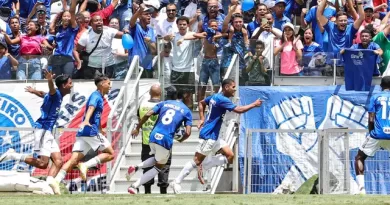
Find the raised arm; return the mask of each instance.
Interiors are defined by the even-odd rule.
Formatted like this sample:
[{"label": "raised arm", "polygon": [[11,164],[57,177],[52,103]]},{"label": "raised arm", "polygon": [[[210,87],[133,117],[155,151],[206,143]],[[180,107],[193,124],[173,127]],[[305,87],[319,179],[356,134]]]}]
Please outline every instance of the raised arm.
[{"label": "raised arm", "polygon": [[[364,20],[365,16],[363,8],[363,4],[362,0],[358,0],[356,1],[357,5],[358,11],[359,16],[357,20],[355,20],[354,25],[353,25],[356,30],[358,30],[362,24]],[[350,1],[352,0],[347,0]]]},{"label": "raised arm", "polygon": [[45,78],[46,78],[48,82],[49,92],[50,95],[54,95],[56,93],[56,89],[54,85],[53,79],[55,75],[50,71],[45,70],[44,73],[45,71]]},{"label": "raised arm", "polygon": [[72,0],[71,3],[69,11],[71,16],[71,24],[72,28],[76,28],[78,26],[76,20],[76,7],[78,3],[77,4],[77,0]]},{"label": "raised arm", "polygon": [[136,26],[136,24],[137,20],[144,10],[145,9],[145,5],[144,4],[140,4],[139,8],[133,15],[130,20],[130,24],[129,22],[130,28],[134,28],[132,27]]},{"label": "raised arm", "polygon": [[25,89],[25,91],[35,95],[39,97],[43,98],[46,93],[43,91],[39,91],[35,89],[30,86],[27,86]]},{"label": "raised arm", "polygon": [[323,27],[328,23],[328,19],[323,15],[325,7],[326,7],[327,2],[328,1],[324,0],[323,1],[322,0],[318,6],[317,11],[317,13],[316,14],[319,25]]}]

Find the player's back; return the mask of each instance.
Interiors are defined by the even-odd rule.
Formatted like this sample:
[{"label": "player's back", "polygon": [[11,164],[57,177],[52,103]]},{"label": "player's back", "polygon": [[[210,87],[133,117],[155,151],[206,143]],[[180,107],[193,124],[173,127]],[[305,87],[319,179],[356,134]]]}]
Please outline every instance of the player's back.
[{"label": "player's back", "polygon": [[208,104],[208,113],[205,120],[204,125],[202,128],[200,132],[200,138],[203,139],[211,139],[215,140],[218,139],[219,132],[223,121],[224,116],[227,110],[230,111],[235,110],[233,109],[237,106],[232,103],[230,99],[229,99],[221,93],[220,93],[207,97],[205,100],[206,104]]},{"label": "player's back", "polygon": [[371,97],[368,112],[373,113],[375,113],[374,125],[374,129],[370,133],[373,138],[380,139],[390,139],[390,92],[388,91],[383,91],[383,92],[376,94],[375,95]]},{"label": "player's back", "polygon": [[172,145],[174,135],[177,129],[181,126],[183,122],[187,125],[192,125],[192,114],[188,107],[184,103],[180,101],[174,100],[170,100],[159,103],[152,110],[159,116],[155,125],[150,135],[150,142],[158,144],[168,149],[170,149]]},{"label": "player's back", "polygon": [[50,95],[50,93],[46,93],[43,99],[43,103],[40,108],[41,112],[41,117],[36,121],[35,126],[36,128],[43,129],[51,131],[56,122],[58,118],[63,96],[61,94],[59,90],[57,89],[55,93],[56,94]]}]

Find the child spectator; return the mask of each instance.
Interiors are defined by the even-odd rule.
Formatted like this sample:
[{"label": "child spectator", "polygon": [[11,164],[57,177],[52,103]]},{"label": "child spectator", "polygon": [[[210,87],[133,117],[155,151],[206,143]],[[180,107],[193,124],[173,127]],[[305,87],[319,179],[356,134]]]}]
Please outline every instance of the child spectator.
[{"label": "child spectator", "polygon": [[11,79],[11,72],[12,70],[16,70],[18,65],[18,61],[8,53],[8,48],[6,43],[1,41],[0,42],[0,79],[5,79],[3,80],[10,79]]}]

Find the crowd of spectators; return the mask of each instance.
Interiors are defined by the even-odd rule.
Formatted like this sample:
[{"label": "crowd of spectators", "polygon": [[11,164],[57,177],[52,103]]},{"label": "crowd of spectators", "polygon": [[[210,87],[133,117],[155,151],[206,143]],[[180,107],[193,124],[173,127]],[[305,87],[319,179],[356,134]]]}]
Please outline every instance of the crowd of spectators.
[{"label": "crowd of spectators", "polygon": [[[292,0],[257,0],[253,9],[243,12],[240,0],[56,0],[0,0],[0,79],[41,79],[44,69],[52,70],[56,75],[67,74],[74,78],[89,79],[102,73],[116,79],[123,79],[134,56],[140,56],[140,64],[144,69],[143,78],[157,77],[154,57],[161,56],[166,85],[187,85],[179,87],[189,94],[196,92],[194,84],[199,86],[198,98],[204,98],[207,84],[211,83],[215,91],[219,89],[220,80],[230,65],[233,54],[238,54],[240,73],[240,85],[270,85],[273,74],[285,76],[324,76],[333,75],[333,64],[329,59],[337,59],[337,75],[343,76],[344,66],[340,56],[346,48],[373,50],[379,57],[377,69],[373,75],[381,75],[386,69],[390,59],[389,40],[390,28],[388,24],[389,16],[387,3],[377,0],[320,0],[316,1]],[[131,50],[123,49],[121,38],[124,33],[129,33],[135,42]],[[192,99],[185,99],[190,106]]]}]

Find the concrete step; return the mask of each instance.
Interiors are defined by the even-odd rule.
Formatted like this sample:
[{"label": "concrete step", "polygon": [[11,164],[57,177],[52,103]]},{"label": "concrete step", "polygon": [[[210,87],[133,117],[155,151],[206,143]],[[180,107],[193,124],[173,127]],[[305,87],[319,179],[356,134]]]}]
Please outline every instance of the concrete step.
[{"label": "concrete step", "polygon": [[[191,152],[195,153],[197,147],[199,143],[199,141],[198,137],[192,136],[190,138],[185,141],[181,143],[175,140],[172,148],[173,152]],[[131,148],[129,148],[126,150],[126,154],[135,153],[141,153],[142,149],[142,141],[140,140],[133,140],[131,144]]]},{"label": "concrete step", "polygon": [[[182,190],[186,192],[198,191],[202,191],[204,188],[197,178],[195,179],[187,178],[182,181],[181,186]],[[132,179],[128,182],[125,178],[121,178],[121,179],[114,180],[115,192],[127,192],[128,187],[133,183],[137,180],[136,179]],[[152,187],[152,192],[157,193],[159,193],[159,188],[157,185],[157,176],[155,179],[155,183]],[[171,187],[168,187],[168,191],[169,193],[173,193]],[[140,192],[144,194],[142,185],[140,188]],[[173,178],[169,178],[169,182],[173,181],[175,179]]]},{"label": "concrete step", "polygon": [[[170,168],[169,177],[173,177],[171,178],[178,176],[182,169],[183,169],[184,165],[171,165]],[[125,178],[126,172],[127,174],[128,166],[123,166],[119,168],[121,169],[120,170],[119,175],[116,176],[116,179]],[[143,170],[140,170],[136,172],[136,174],[131,178],[135,179],[139,179],[142,176],[143,172]],[[194,170],[186,177],[190,179],[194,178],[197,178],[197,170]]]},{"label": "concrete step", "polygon": [[[193,158],[193,157],[195,153],[193,152],[173,152],[172,155],[172,164],[177,165],[183,165]],[[125,154],[125,156],[124,160],[122,160],[121,164],[121,168],[123,166],[135,165],[140,163],[141,161],[141,152],[137,153],[135,153]]]}]

